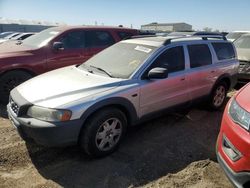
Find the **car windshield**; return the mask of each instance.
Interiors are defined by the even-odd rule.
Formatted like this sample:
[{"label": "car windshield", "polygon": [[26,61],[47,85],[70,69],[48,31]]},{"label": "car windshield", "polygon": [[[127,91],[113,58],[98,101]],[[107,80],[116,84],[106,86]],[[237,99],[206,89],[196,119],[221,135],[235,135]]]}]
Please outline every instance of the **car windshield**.
[{"label": "car windshield", "polygon": [[47,29],[41,32],[31,36],[23,40],[23,44],[30,46],[35,48],[44,46],[45,45],[61,32],[62,31],[60,31],[56,28],[49,28],[51,29]]},{"label": "car windshield", "polygon": [[78,67],[92,72],[95,71],[101,72],[111,77],[119,78],[123,78],[125,79],[129,78],[140,65],[155,51],[156,47],[148,46],[139,44],[135,44],[124,42],[120,42],[104,50],[87,61],[83,64]]},{"label": "car windshield", "polygon": [[5,33],[0,33],[0,38],[3,38],[13,33],[14,32],[3,32]]},{"label": "car windshield", "polygon": [[234,42],[235,47],[238,48],[242,48],[249,49],[250,47],[250,36],[243,36],[241,37]]},{"label": "car windshield", "polygon": [[19,34],[10,38],[14,40],[17,39],[20,37],[24,35],[23,34]]},{"label": "car windshield", "polygon": [[3,38],[6,39],[10,39],[20,34],[21,33],[12,33],[14,34],[10,34]]}]

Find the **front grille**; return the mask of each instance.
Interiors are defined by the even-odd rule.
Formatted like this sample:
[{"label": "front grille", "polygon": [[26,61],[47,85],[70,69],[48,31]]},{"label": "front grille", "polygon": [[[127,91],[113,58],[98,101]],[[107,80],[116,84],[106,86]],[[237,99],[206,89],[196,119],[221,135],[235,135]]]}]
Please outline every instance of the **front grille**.
[{"label": "front grille", "polygon": [[10,107],[15,114],[18,115],[19,111],[20,108],[14,100],[10,97],[9,103],[10,101]]}]

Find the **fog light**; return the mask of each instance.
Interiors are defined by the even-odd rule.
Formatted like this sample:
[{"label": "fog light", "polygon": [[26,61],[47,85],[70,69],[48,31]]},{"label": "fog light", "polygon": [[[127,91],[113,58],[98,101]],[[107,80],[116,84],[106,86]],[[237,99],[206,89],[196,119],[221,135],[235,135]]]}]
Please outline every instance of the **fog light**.
[{"label": "fog light", "polygon": [[235,162],[235,161],[239,160],[242,156],[242,155],[234,146],[228,139],[224,134],[223,136],[223,140],[222,144],[223,146],[223,150],[230,159]]}]

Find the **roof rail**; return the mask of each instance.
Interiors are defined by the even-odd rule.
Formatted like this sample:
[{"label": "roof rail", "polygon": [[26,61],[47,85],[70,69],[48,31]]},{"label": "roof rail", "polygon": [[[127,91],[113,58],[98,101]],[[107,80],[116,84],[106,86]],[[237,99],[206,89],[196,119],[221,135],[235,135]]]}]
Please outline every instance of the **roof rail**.
[{"label": "roof rail", "polygon": [[203,40],[214,39],[221,39],[226,41],[228,39],[224,36],[220,35],[195,35],[191,36],[184,36],[172,38],[165,40],[164,44],[162,45],[167,45],[171,43],[173,39],[174,40],[183,39],[195,38],[199,38]]}]

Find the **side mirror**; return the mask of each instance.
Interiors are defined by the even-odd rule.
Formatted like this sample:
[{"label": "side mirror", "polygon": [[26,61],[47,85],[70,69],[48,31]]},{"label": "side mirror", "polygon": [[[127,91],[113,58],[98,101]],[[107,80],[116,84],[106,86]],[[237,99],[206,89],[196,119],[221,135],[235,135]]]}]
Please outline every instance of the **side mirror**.
[{"label": "side mirror", "polygon": [[53,49],[57,51],[61,51],[64,50],[64,47],[62,42],[54,42],[53,45]]},{"label": "side mirror", "polygon": [[168,77],[168,70],[165,68],[156,67],[156,68],[151,69],[148,73],[148,79],[163,79]]}]

